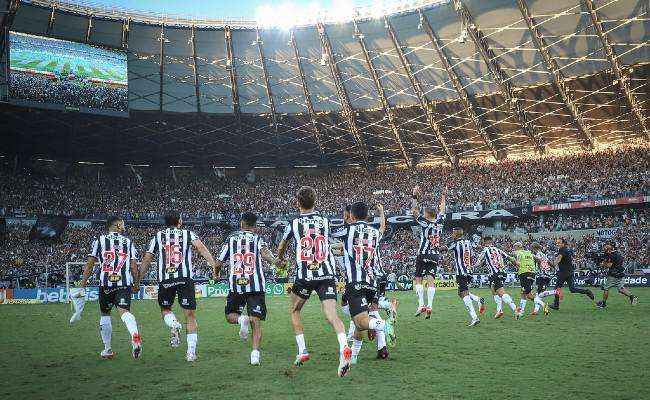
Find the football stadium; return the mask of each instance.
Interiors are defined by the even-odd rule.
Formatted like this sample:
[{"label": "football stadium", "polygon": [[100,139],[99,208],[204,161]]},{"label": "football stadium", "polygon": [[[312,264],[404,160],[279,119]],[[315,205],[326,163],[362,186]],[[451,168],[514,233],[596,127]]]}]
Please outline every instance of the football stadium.
[{"label": "football stadium", "polygon": [[221,399],[378,398],[411,399],[650,399],[648,341],[650,330],[650,133],[649,129],[650,7],[647,0],[279,0],[252,1],[0,0],[0,351],[6,363],[1,375],[5,396],[23,399]]}]

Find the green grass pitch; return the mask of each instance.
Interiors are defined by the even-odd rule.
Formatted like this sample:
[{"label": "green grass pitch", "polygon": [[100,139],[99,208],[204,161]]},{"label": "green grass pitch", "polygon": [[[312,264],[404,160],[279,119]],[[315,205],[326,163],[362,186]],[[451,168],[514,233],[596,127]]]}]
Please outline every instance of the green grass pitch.
[{"label": "green grass pitch", "polygon": [[376,360],[375,342],[365,342],[359,362],[344,379],[336,376],[338,348],[334,334],[324,321],[317,298],[313,297],[304,309],[305,335],[312,359],[298,370],[289,367],[296,353],[294,336],[289,321],[287,297],[267,296],[269,315],[263,327],[262,366],[248,366],[250,345],[239,340],[236,327],[225,323],[223,315],[224,299],[200,299],[197,312],[199,325],[198,361],[191,365],[184,360],[185,345],[173,352],[168,345],[168,331],[161,322],[156,301],[134,301],[132,310],[138,321],[143,339],[143,356],[137,362],[131,358],[127,332],[117,314],[113,314],[113,348],[118,357],[110,361],[99,360],[101,342],[98,332],[98,307],[96,302],[87,303],[82,320],[71,328],[67,323],[70,313],[68,305],[0,305],[0,351],[3,356],[3,392],[20,399],[289,399],[513,399],[650,399],[650,300],[650,290],[634,288],[641,301],[632,307],[623,296],[612,293],[606,310],[596,309],[585,297],[567,294],[559,312],[517,321],[508,316],[501,320],[493,320],[494,302],[486,290],[477,292],[487,297],[488,310],[477,328],[467,328],[468,315],[454,291],[437,291],[431,320],[413,318],[416,303],[413,292],[397,293],[401,302],[397,330],[400,339],[389,360]]}]

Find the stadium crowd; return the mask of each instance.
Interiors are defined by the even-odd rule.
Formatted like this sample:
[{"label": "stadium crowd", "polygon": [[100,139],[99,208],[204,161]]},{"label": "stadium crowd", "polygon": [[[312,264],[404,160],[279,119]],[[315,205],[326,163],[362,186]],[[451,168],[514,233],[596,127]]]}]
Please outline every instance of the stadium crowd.
[{"label": "stadium crowd", "polygon": [[[13,244],[7,247],[7,251],[0,252],[0,281],[9,286],[12,277],[25,276],[20,285],[29,286],[38,283],[44,286],[46,265],[50,268],[49,284],[55,285],[64,282],[65,263],[70,262],[84,263],[92,240],[102,232],[102,226],[96,224],[88,227],[68,228],[65,232],[60,243],[50,245],[28,241],[28,228],[18,226],[10,229],[5,242]],[[622,225],[613,225],[619,228],[611,239],[616,242],[625,259],[626,269],[630,272],[650,265],[650,237],[647,226],[647,213],[644,212],[636,221],[625,220]],[[417,234],[410,229],[394,229],[382,244],[382,255],[387,272],[391,273],[412,275],[414,271],[414,260],[418,242]],[[588,269],[594,267],[593,262],[587,257],[590,252],[598,251],[601,240],[594,235],[587,235],[578,240],[570,239],[571,246],[575,251],[575,263],[578,269]],[[196,232],[213,254],[217,254],[229,230],[215,226],[196,226],[191,228]],[[149,242],[159,227],[139,227],[127,226],[127,233],[134,241],[140,254],[146,250]],[[540,243],[544,251],[549,255],[556,254],[552,236],[528,237],[522,241],[528,247],[534,242]],[[196,269],[198,279],[211,279],[211,272],[206,264],[197,258]],[[514,240],[504,235],[496,239],[497,245],[509,252],[513,250]],[[271,228],[260,228],[261,233],[275,252],[277,243]],[[451,268],[451,253],[445,253],[444,267]],[[273,279],[274,274],[269,265],[265,265],[265,273]],[[443,237],[443,242],[452,241],[447,230]],[[152,268],[149,272],[149,278],[155,281],[155,272]]]},{"label": "stadium crowd", "polygon": [[[171,207],[185,212],[185,218],[217,219],[249,210],[268,216],[295,212],[293,195],[301,185],[310,185],[319,189],[319,211],[338,216],[342,206],[358,199],[381,201],[389,212],[399,213],[408,211],[412,186],[419,184],[425,191],[425,201],[436,204],[444,186],[448,186],[447,211],[498,209],[580,200],[636,196],[650,194],[650,153],[646,146],[581,154],[520,160],[506,160],[498,163],[462,162],[457,170],[444,166],[422,166],[413,171],[396,168],[383,168],[370,172],[352,168],[347,168],[301,172],[297,170],[258,176],[253,184],[240,176],[218,176],[211,171],[203,173],[189,169],[182,171],[170,168],[158,169],[126,169],[116,174],[88,174],[82,167],[70,168],[66,176],[48,176],[25,170],[15,174],[4,168],[0,173],[0,215],[16,213],[35,215],[46,212],[63,213],[70,216],[92,218],[118,212],[130,219],[149,219],[159,217],[161,212]],[[120,190],[115,190],[115,183],[119,182]]]},{"label": "stadium crowd", "polygon": [[44,76],[12,71],[10,76],[9,93],[9,98],[33,101],[46,104],[60,104],[69,107],[86,107],[99,110],[109,110],[124,112],[128,112],[128,89],[93,83],[75,79],[71,81],[64,77],[56,79]]},{"label": "stadium crowd", "polygon": [[[579,200],[650,195],[649,153],[647,147],[629,147],[584,154],[505,161],[497,163],[465,162],[456,170],[443,166],[424,166],[412,171],[396,168],[367,172],[353,168],[306,172],[290,171],[258,176],[253,184],[241,176],[230,176],[209,171],[198,172],[190,168],[176,169],[131,168],[113,175],[102,169],[91,172],[79,166],[70,167],[65,174],[45,174],[34,169],[12,171],[8,165],[0,165],[0,216],[31,216],[48,213],[60,214],[85,219],[100,219],[109,214],[121,214],[129,221],[145,221],[158,218],[163,211],[171,208],[183,211],[185,220],[201,219],[205,222],[231,220],[241,211],[252,210],[266,217],[295,213],[293,195],[301,185],[312,185],[319,190],[319,209],[330,215],[340,216],[343,205],[361,199],[383,202],[389,214],[408,213],[413,185],[424,187],[426,202],[436,205],[444,186],[448,186],[447,211],[507,208]],[[578,229],[620,227],[615,238],[624,252],[629,269],[649,265],[648,218],[646,209],[627,208],[619,211],[550,214],[503,222],[502,228],[515,233],[545,233]],[[12,245],[0,253],[0,282],[11,276],[24,275],[40,275],[46,263],[60,269],[69,261],[84,261],[91,238],[99,233],[100,225],[89,228],[68,228],[60,244],[49,246],[27,242],[27,228],[12,226],[6,239]],[[408,230],[396,230],[384,244],[383,254],[389,270],[398,273],[411,273],[416,239],[414,233]],[[216,253],[226,231],[213,224],[204,224],[195,228],[211,250]],[[128,230],[142,252],[155,231],[155,227],[138,227],[127,222]],[[598,240],[592,235],[574,243],[579,268],[590,264],[585,255]],[[550,238],[537,238],[551,254],[554,247]],[[508,251],[513,246],[507,238],[500,242]],[[273,244],[272,232],[266,228],[264,233]],[[200,268],[199,275],[209,277],[209,272]]]}]

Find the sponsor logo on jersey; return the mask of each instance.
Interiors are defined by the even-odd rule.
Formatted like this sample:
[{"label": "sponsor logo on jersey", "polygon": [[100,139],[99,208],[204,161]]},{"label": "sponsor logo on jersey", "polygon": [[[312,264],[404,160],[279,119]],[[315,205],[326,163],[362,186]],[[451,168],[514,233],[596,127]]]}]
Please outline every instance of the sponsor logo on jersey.
[{"label": "sponsor logo on jersey", "polygon": [[330,295],[334,294],[334,288],[330,286],[327,289],[326,294]]}]

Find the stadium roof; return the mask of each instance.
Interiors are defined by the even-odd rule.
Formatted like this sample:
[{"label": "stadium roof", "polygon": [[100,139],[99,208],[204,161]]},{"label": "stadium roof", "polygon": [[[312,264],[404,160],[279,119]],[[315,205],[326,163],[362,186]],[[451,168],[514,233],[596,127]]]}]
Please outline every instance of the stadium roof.
[{"label": "stadium roof", "polygon": [[[5,108],[2,119],[13,135],[5,135],[2,140],[39,155],[94,160],[164,162],[180,157],[186,164],[269,165],[416,163],[470,157],[496,157],[577,146],[648,139],[647,115],[650,22],[646,0],[465,0],[435,1],[386,16],[360,16],[346,23],[322,23],[285,29],[261,29],[252,21],[200,21],[95,9],[39,0],[27,2],[0,0],[3,27],[11,30],[125,49],[128,57],[130,119],[52,112]],[[68,145],[52,149],[52,140]]]}]

